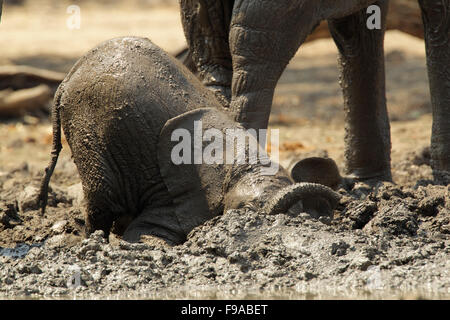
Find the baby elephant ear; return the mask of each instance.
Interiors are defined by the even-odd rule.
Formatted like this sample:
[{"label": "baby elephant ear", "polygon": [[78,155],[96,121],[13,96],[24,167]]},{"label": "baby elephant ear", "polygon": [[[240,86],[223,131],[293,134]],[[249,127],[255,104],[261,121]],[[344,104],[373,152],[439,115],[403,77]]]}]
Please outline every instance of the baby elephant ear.
[{"label": "baby elephant ear", "polygon": [[[217,144],[219,148],[214,149],[214,159],[223,159],[223,148],[219,147],[225,145],[225,129],[237,126],[226,114],[214,108],[200,108],[182,114],[167,121],[160,133],[158,145],[158,160],[161,175],[173,200],[175,213],[182,229],[188,234],[192,229],[223,212],[223,183],[226,175],[225,164],[219,162],[211,163],[210,159],[203,159],[203,150],[211,147],[211,143]],[[215,134],[212,142],[203,142],[203,137],[208,131]]]}]

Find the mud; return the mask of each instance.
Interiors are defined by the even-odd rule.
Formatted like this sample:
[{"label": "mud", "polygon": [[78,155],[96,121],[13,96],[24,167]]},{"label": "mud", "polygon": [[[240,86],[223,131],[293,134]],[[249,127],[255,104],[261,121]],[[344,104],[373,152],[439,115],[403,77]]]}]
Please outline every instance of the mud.
[{"label": "mud", "polygon": [[312,219],[307,213],[266,216],[250,210],[232,210],[193,230],[184,244],[172,248],[151,239],[146,244],[130,244],[111,236],[108,243],[102,239],[100,230],[87,239],[82,238],[84,220],[79,206],[81,202],[79,180],[70,158],[62,158],[63,169],[55,173],[46,214],[40,217],[35,200],[41,172],[32,166],[22,165],[0,175],[0,235],[1,247],[0,296],[12,298],[52,297],[57,298],[324,298],[450,298],[450,186],[432,185],[427,149],[405,154],[397,167],[393,168],[394,174],[401,170],[410,172],[409,179],[397,185],[385,183],[372,188],[360,183],[347,186],[339,190],[343,197],[333,219]]}]

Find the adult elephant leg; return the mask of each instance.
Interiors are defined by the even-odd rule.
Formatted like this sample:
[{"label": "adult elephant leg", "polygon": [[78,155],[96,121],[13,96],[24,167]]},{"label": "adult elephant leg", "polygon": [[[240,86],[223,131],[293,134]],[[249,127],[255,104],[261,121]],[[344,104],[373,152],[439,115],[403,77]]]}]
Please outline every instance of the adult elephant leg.
[{"label": "adult elephant leg", "polygon": [[210,89],[214,91],[219,99],[224,105],[228,106],[231,96],[231,89],[232,67],[231,58],[228,40],[229,28],[234,0],[180,0],[182,23],[192,59],[203,83]]},{"label": "adult elephant leg", "polygon": [[236,0],[233,11],[230,33],[230,47],[233,63],[232,97],[231,108],[236,120],[247,128],[260,129],[267,128],[274,91],[279,78],[290,60],[296,52],[299,46],[313,29],[314,22],[319,22],[315,16],[317,4],[313,1],[280,1],[264,0],[258,1]]},{"label": "adult elephant leg", "polygon": [[425,33],[427,61],[432,107],[433,119],[431,143],[431,152],[433,173],[436,181],[446,184],[450,184],[450,0],[420,0],[419,2],[422,11]]},{"label": "adult elephant leg", "polygon": [[383,47],[388,1],[379,1],[375,3],[381,8],[382,21],[381,29],[370,30],[367,26],[368,15],[365,8],[354,14],[343,18],[329,20],[330,31],[340,52],[341,85],[343,91],[346,120],[345,153],[347,174],[360,180],[391,180],[390,159],[390,128],[386,105],[385,88],[384,48]]}]

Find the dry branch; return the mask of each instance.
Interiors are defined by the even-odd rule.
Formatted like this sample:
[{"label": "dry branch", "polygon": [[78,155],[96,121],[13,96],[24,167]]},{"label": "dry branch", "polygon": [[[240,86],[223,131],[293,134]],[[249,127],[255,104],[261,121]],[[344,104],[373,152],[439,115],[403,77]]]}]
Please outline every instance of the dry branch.
[{"label": "dry branch", "polygon": [[51,88],[53,92],[55,91],[58,86],[63,80],[66,74],[57,72],[25,66],[0,66],[0,90],[8,89],[17,90],[31,88],[44,84]]},{"label": "dry branch", "polygon": [[20,116],[24,115],[26,111],[44,108],[52,97],[52,91],[47,85],[43,84],[30,89],[25,89],[14,91],[10,89],[6,90],[0,91],[0,116],[5,117],[9,117]]}]

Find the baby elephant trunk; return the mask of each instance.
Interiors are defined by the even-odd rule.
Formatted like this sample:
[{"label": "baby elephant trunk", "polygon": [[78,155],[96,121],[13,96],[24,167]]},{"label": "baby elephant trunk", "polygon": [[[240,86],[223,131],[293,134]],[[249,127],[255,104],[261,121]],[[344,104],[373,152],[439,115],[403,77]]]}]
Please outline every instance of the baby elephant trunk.
[{"label": "baby elephant trunk", "polygon": [[336,207],[341,199],[341,194],[334,192],[330,187],[315,183],[297,183],[282,189],[271,198],[264,207],[263,211],[268,214],[276,214],[288,212],[296,213],[305,212],[309,213],[312,217],[317,218],[321,216],[333,217],[333,211]]},{"label": "baby elephant trunk", "polygon": [[232,183],[232,178],[230,179],[232,187],[228,189],[225,198],[225,211],[231,209],[237,209],[247,207],[268,214],[275,214],[291,212],[297,214],[303,212],[307,212],[313,217],[327,216],[332,217],[333,211],[339,203],[341,196],[329,187],[318,183],[304,182],[294,184],[286,171],[282,168],[274,175],[261,175],[258,169],[253,168],[244,173],[241,171],[238,175],[235,171],[233,176],[240,176],[236,183]]}]

